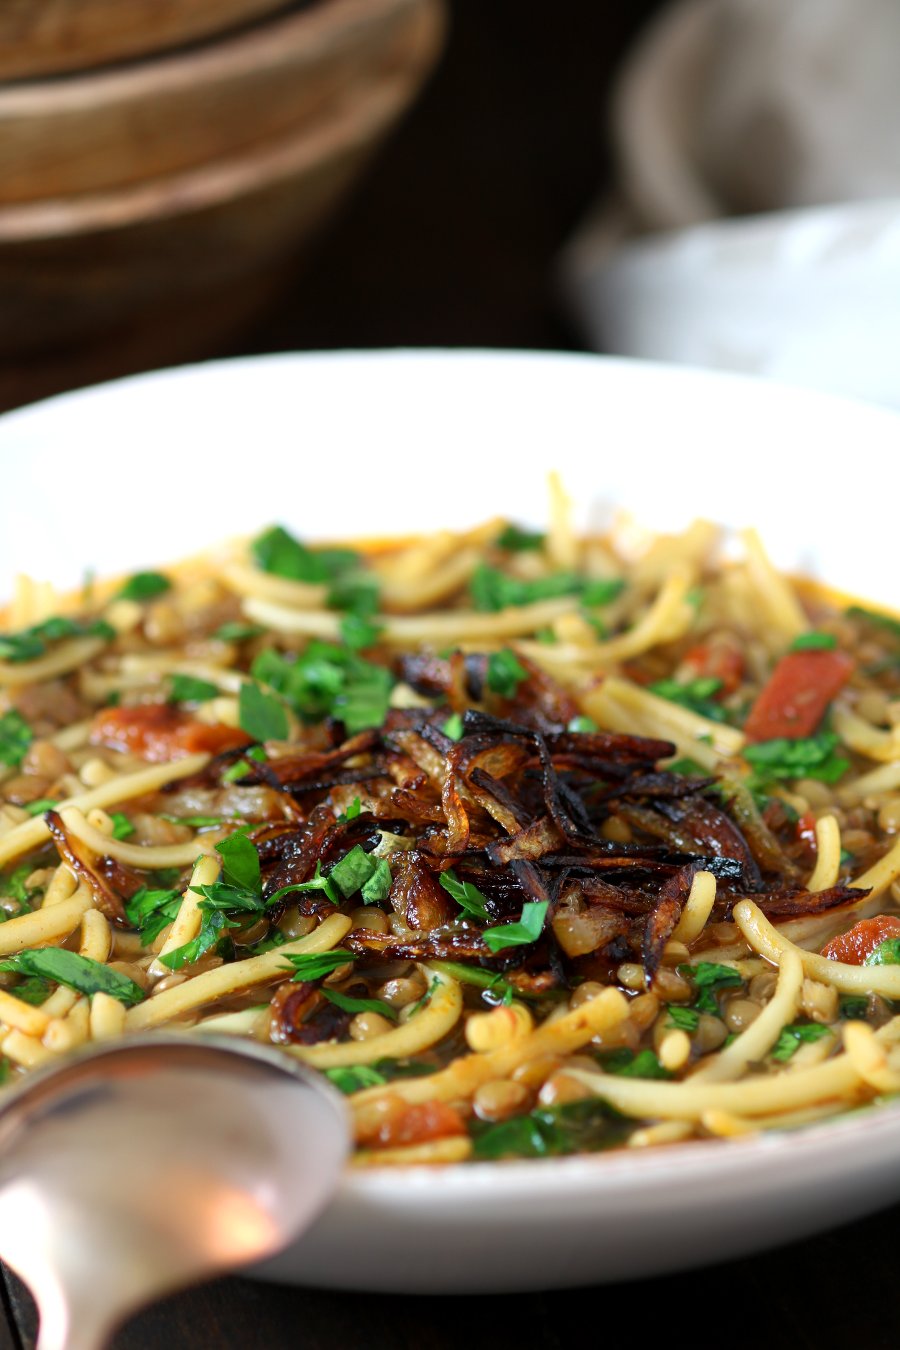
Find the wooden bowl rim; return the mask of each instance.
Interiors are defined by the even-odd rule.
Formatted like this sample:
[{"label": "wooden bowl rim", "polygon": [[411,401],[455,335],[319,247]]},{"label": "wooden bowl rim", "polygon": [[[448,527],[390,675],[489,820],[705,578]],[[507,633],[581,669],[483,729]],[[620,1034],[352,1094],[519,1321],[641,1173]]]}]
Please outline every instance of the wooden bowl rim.
[{"label": "wooden bowl rim", "polygon": [[298,175],[379,137],[415,95],[438,52],[444,29],[443,0],[415,0],[429,20],[421,32],[414,62],[379,85],[351,98],[321,126],[298,128],[250,147],[244,153],[126,187],[72,198],[45,200],[0,207],[0,245],[48,240],[116,229],[192,214]]},{"label": "wooden bowl rim", "polygon": [[40,121],[68,113],[98,109],[172,93],[203,84],[214,85],[234,79],[256,67],[281,64],[297,55],[297,49],[308,44],[310,60],[318,56],[318,41],[359,28],[362,35],[395,16],[421,8],[424,0],[321,0],[313,8],[276,13],[243,30],[178,51],[138,59],[119,66],[0,85],[0,124],[4,117],[34,117]]}]

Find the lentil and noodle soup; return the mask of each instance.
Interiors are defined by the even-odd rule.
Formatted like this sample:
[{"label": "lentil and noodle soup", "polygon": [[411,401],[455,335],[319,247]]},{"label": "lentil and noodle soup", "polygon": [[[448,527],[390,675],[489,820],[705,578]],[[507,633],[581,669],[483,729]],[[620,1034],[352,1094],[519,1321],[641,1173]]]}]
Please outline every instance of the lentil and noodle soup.
[{"label": "lentil and noodle soup", "polygon": [[164,572],[144,572],[67,597],[20,579],[0,637],[0,1066],[7,1082],[84,1044],[159,1027],[197,1036],[212,1031],[269,1041],[324,1073],[349,1097],[361,1166],[544,1156],[793,1127],[895,1094],[900,1087],[900,842],[900,622],[774,570],[755,532],[741,535],[742,556],[725,561],[723,532],[703,521],[677,536],[576,538],[558,483],[545,535],[494,520],[465,534],[311,548],[280,527]]}]

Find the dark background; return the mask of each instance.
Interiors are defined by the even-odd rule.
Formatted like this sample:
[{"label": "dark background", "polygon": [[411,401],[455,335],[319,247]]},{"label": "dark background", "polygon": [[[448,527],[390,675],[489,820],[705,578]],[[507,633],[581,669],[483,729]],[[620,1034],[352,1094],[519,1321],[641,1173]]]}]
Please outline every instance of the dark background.
[{"label": "dark background", "polygon": [[553,268],[556,253],[610,173],[604,120],[612,79],[626,47],[660,0],[543,0],[451,0],[449,38],[444,57],[413,111],[387,145],[324,239],[320,239],[297,282],[287,289],[279,309],[235,351],[412,345],[459,345],[552,348],[580,346],[578,336],[567,326],[554,293]]},{"label": "dark background", "polygon": [[[409,345],[474,345],[544,348],[577,347],[580,339],[566,324],[554,294],[553,263],[559,249],[610,173],[603,117],[614,73],[631,38],[657,5],[656,0],[554,0],[452,0],[450,40],[443,61],[413,112],[393,137],[269,318],[230,351]],[[900,1303],[896,1298],[898,1208],[825,1236],[717,1268],[628,1285],[500,1298],[414,1299],[299,1291],[230,1279],[179,1296],[136,1318],[116,1341],[115,1350],[391,1350],[485,1350],[688,1345],[774,1350],[894,1350],[900,1342]],[[0,1350],[32,1350],[35,1331],[33,1308],[16,1280],[0,1281]]]}]

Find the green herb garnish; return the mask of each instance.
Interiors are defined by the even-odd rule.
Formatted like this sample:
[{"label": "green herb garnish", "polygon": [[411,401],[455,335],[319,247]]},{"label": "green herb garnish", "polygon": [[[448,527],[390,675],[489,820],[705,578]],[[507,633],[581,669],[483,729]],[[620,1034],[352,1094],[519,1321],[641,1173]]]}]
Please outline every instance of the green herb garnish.
[{"label": "green herb garnish", "polygon": [[92,636],[112,640],[116,635],[115,629],[103,620],[85,622],[62,616],[54,616],[41,623],[15,633],[0,633],[0,659],[14,663],[32,661],[44,655],[49,644],[66,638]]},{"label": "green herb garnish", "polygon": [[457,903],[464,912],[482,920],[487,920],[489,916],[487,907],[488,901],[482,892],[472,883],[465,881],[460,882],[454,871],[450,869],[440,875],[438,879],[440,884]]},{"label": "green herb garnish", "polygon": [[296,982],[315,981],[333,973],[337,969],[355,960],[357,954],[340,949],[316,953],[285,954],[285,960],[290,962],[294,972],[292,978]]},{"label": "green herb garnish", "polygon": [[738,971],[729,966],[701,961],[694,965],[684,964],[678,966],[678,973],[692,981],[699,994],[694,1006],[697,1010],[717,1015],[719,1012],[716,994],[725,989],[743,986],[743,979]]},{"label": "green herb garnish", "polygon": [[175,703],[187,702],[196,703],[208,701],[219,696],[220,691],[215,684],[192,676],[177,673],[170,676],[169,701]]},{"label": "green herb garnish", "polygon": [[490,690],[498,695],[509,698],[514,696],[520,683],[528,678],[528,673],[512,651],[507,648],[489,654],[487,669],[487,683]]},{"label": "green herb garnish", "polygon": [[25,755],[33,739],[33,733],[25,720],[17,710],[11,709],[0,716],[0,763],[10,767],[18,767]]},{"label": "green herb garnish", "polygon": [[344,897],[348,898],[359,890],[365,903],[377,903],[386,898],[392,883],[390,867],[386,859],[373,857],[357,844],[347,855],[334,865],[328,877],[338,887]]},{"label": "green herb garnish", "polygon": [[496,540],[497,546],[508,552],[516,552],[535,551],[541,549],[547,536],[543,533],[525,530],[513,523],[509,523],[504,529]]},{"label": "green herb garnish", "polygon": [[113,824],[112,838],[116,840],[123,840],[128,838],[135,833],[136,828],[132,822],[126,814],[121,812],[113,812],[110,817]]},{"label": "green herb garnish", "polygon": [[453,741],[457,741],[463,736],[463,719],[461,713],[453,713],[445,722],[442,727],[443,734]]},{"label": "green herb garnish", "polygon": [[699,677],[690,681],[681,682],[673,678],[668,678],[653,682],[647,686],[649,692],[679,705],[708,719],[721,722],[726,720],[725,710],[712,697],[722,689],[722,680],[712,677]]},{"label": "green herb garnish", "polygon": [[355,1013],[366,1012],[375,1012],[393,1021],[398,1021],[398,1012],[392,1006],[381,1000],[374,999],[353,997],[335,990],[322,988],[321,992],[327,1000],[344,1011]]},{"label": "green herb garnish", "polygon": [[783,1028],[778,1039],[770,1053],[773,1059],[782,1062],[790,1059],[803,1043],[812,1043],[827,1035],[834,1035],[828,1027],[818,1023],[810,1022],[806,1023],[794,1023]]},{"label": "green herb garnish", "polygon": [[145,996],[140,986],[126,976],[101,963],[62,948],[47,947],[22,951],[0,962],[0,970],[55,981],[88,996],[102,991],[128,1006],[132,1006],[142,1001]]},{"label": "green herb garnish", "polygon": [[622,1076],[648,1079],[665,1080],[671,1079],[673,1075],[662,1066],[657,1056],[651,1050],[646,1049],[635,1052],[623,1047],[615,1050],[601,1053],[598,1057],[601,1065],[605,1072]]},{"label": "green herb garnish", "polygon": [[143,885],[125,904],[125,912],[129,923],[140,932],[140,939],[143,946],[148,946],[153,943],[165,927],[174,921],[180,909],[183,897],[179,891],[168,889],[150,889]]},{"label": "green herb garnish", "polygon": [[274,526],[256,538],[251,545],[251,552],[256,565],[263,571],[289,579],[311,584],[325,584],[332,582],[359,562],[358,554],[347,550],[311,550],[280,526]]},{"label": "green herb garnish", "polygon": [[679,1029],[691,1033],[697,1030],[701,1013],[700,1008],[688,1007],[680,1005],[667,1004],[668,1019],[666,1023],[667,1028]]},{"label": "green herb garnish", "polygon": [[171,589],[172,583],[164,574],[156,571],[144,571],[133,575],[123,584],[115,598],[142,602],[149,600],[165,593]]},{"label": "green herb garnish", "polygon": [[386,1077],[370,1066],[342,1067],[331,1069],[325,1071],[327,1077],[340,1092],[349,1095],[366,1088],[383,1085],[389,1081]]},{"label": "green herb garnish", "polygon": [[212,636],[215,640],[232,642],[245,641],[260,635],[265,631],[261,626],[239,622],[229,622],[220,626]]},{"label": "green herb garnish", "polygon": [[829,783],[836,783],[850,767],[850,760],[837,753],[838,737],[834,732],[823,730],[811,737],[795,739],[779,738],[745,746],[742,752],[743,758],[754,768],[753,785],[758,790],[775,781],[810,778]]},{"label": "green herb garnish", "polygon": [[542,934],[549,901],[525,902],[519,922],[505,924],[484,930],[482,936],[487,946],[495,953],[511,946],[526,945],[536,941]]},{"label": "green herb garnish", "polygon": [[283,740],[287,738],[289,727],[287,715],[279,699],[267,693],[254,682],[246,682],[241,685],[239,696],[239,722],[242,729],[256,741]]},{"label": "green herb garnish", "polygon": [[837,646],[837,638],[831,634],[817,631],[810,631],[799,635],[793,640],[788,649],[790,651],[817,650],[834,650]]},{"label": "green herb garnish", "polygon": [[252,675],[282,695],[297,714],[306,721],[317,721],[329,715],[342,719],[350,735],[367,728],[382,725],[387,712],[395,677],[386,668],[366,661],[353,650],[313,640],[299,657],[289,658],[270,648],[259,654],[253,662]]},{"label": "green herb garnish", "polygon": [[865,959],[863,963],[866,966],[889,965],[900,964],[900,938],[891,938],[881,942]]},{"label": "green herb garnish", "polygon": [[592,734],[598,732],[599,728],[594,720],[588,716],[584,715],[578,715],[570,720],[567,727],[567,732],[578,734]]}]

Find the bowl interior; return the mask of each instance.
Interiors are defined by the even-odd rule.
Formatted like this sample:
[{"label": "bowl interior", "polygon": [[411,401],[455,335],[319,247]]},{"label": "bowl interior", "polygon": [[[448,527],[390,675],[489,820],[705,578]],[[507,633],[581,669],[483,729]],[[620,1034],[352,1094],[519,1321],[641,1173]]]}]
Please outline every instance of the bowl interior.
[{"label": "bowl interior", "polygon": [[900,449],[900,419],[876,408],[754,380],[594,357],[529,354],[400,352],[278,356],[188,367],[66,395],[0,420],[0,449],[7,483],[5,528],[0,535],[0,576],[5,590],[16,571],[77,585],[87,567],[102,573],[179,558],[232,533],[245,533],[277,518],[308,537],[370,535],[468,525],[496,513],[539,523],[545,514],[547,469],[561,470],[582,525],[602,526],[623,508],[645,526],[676,531],[700,514],[732,526],[757,525],[779,565],[817,575],[848,591],[891,605],[896,599],[890,562],[894,516],[890,474]]}]

